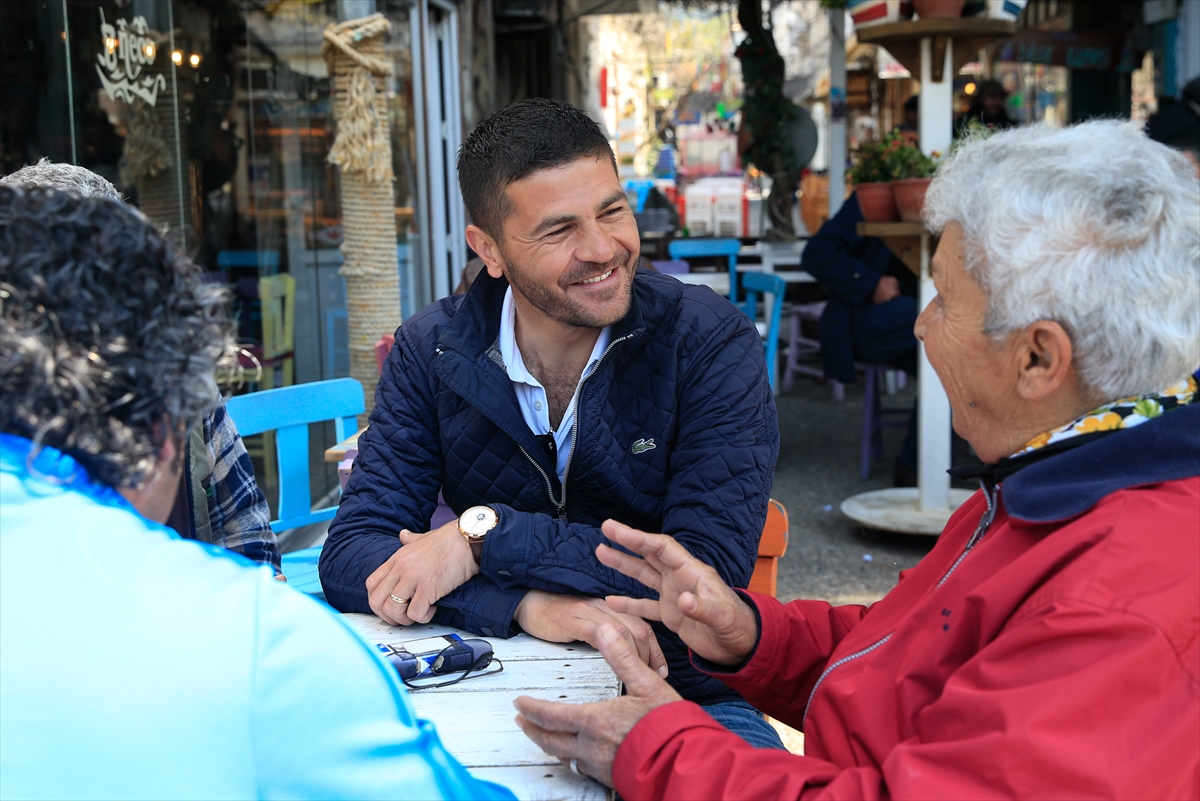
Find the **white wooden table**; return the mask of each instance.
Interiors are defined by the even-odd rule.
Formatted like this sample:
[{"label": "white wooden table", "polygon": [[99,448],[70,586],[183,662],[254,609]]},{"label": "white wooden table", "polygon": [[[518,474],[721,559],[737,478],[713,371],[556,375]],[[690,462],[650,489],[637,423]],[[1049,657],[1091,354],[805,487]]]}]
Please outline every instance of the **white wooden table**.
[{"label": "white wooden table", "polygon": [[[610,790],[592,779],[574,775],[554,757],[547,755],[516,726],[513,700],[520,695],[570,703],[586,703],[616,698],[620,693],[620,682],[599,653],[585,643],[555,644],[521,634],[509,639],[484,638],[493,645],[495,657],[502,661],[505,669],[496,675],[473,677],[446,688],[410,691],[409,698],[418,716],[434,723],[443,744],[474,776],[509,787],[519,799],[602,801],[611,798]],[[389,626],[373,615],[347,614],[342,617],[372,643],[395,643],[444,635],[456,630],[441,626]],[[476,637],[465,632],[456,632],[465,639]]]}]

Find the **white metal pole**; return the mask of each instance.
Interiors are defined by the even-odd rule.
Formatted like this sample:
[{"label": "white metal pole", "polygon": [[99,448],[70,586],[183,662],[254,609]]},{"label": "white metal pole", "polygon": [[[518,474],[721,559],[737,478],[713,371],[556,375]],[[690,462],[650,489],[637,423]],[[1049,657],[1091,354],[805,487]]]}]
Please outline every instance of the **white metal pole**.
[{"label": "white metal pole", "polygon": [[847,138],[845,93],[846,88],[845,43],[845,10],[840,8],[832,8],[827,11],[830,29],[830,123],[828,172],[829,176],[829,218],[837,214],[843,204],[845,192],[844,183],[845,166],[847,158]]},{"label": "white metal pole", "polygon": [[[944,389],[926,357],[923,346],[919,349],[919,409],[918,416],[919,438],[919,505],[922,510],[945,509],[949,507],[949,478],[946,472],[950,466],[950,408]],[[948,151],[952,136],[953,65],[952,56],[953,42],[947,41],[941,82],[932,81],[932,42],[929,37],[921,40],[921,83],[919,103],[921,148],[927,154]],[[921,237],[920,305],[922,310],[937,294],[929,272],[929,262],[932,255],[931,237],[926,234]]]},{"label": "white metal pole", "polygon": [[947,40],[942,81],[935,83],[932,79],[932,41],[929,37],[921,39],[921,67],[919,100],[920,142],[922,151],[928,155],[934,151],[946,155],[952,140],[953,69],[952,52],[954,42]]}]

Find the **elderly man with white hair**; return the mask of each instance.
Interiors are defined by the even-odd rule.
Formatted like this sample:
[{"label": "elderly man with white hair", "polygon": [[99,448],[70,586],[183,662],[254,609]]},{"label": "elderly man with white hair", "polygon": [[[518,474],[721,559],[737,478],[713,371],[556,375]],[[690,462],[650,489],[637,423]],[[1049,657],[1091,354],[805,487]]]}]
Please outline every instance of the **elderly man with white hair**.
[{"label": "elderly man with white hair", "polygon": [[518,698],[519,724],[542,748],[616,788],[623,798],[1197,798],[1200,794],[1200,416],[1192,372],[1200,363],[1200,186],[1183,156],[1149,140],[1128,124],[1103,120],[1061,130],[1035,126],[968,143],[944,164],[926,197],[926,223],[942,236],[931,270],[939,294],[918,319],[915,330],[949,395],[955,428],[981,456],[980,490],[952,516],[936,547],[882,600],[868,607],[803,600],[787,603],[730,587],[670,539],[607,521],[603,531],[621,550],[600,545],[598,559],[658,591],[658,601],[609,597],[615,611],[662,621],[689,645],[694,665],[726,682],[760,710],[806,733],[804,756],[750,748],[675,694],[612,631],[600,634],[601,648],[626,683],[628,695],[602,704],[575,706]]}]

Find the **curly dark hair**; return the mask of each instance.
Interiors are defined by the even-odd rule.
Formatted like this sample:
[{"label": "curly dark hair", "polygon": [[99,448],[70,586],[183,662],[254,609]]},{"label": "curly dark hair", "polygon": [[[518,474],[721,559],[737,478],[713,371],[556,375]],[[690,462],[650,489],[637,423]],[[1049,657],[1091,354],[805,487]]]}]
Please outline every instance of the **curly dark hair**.
[{"label": "curly dark hair", "polygon": [[458,178],[464,204],[473,222],[498,241],[502,240],[503,223],[512,210],[506,191],[507,186],[537,171],[562,166],[586,157],[595,159],[608,158],[616,173],[617,165],[608,138],[598,123],[577,108],[565,102],[543,98],[534,98],[514,103],[489,116],[472,131],[458,152],[457,161]]},{"label": "curly dark hair", "polygon": [[219,397],[214,377],[217,366],[232,353],[232,327],[224,309],[224,290],[201,283],[199,269],[170,245],[145,216],[117,201],[98,197],[82,198],[55,189],[0,187],[0,430],[61,450],[78,460],[95,480],[116,487],[139,485],[155,466],[157,455],[167,436],[179,441],[184,433],[213,410]]}]

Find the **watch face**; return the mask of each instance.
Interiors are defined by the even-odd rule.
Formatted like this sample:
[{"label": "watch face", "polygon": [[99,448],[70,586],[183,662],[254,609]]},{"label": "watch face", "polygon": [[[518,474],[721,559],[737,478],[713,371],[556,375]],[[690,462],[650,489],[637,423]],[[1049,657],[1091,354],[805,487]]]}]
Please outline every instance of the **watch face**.
[{"label": "watch face", "polygon": [[497,516],[492,508],[484,506],[477,506],[467,510],[460,518],[459,525],[462,533],[470,537],[482,537],[497,524]]}]

